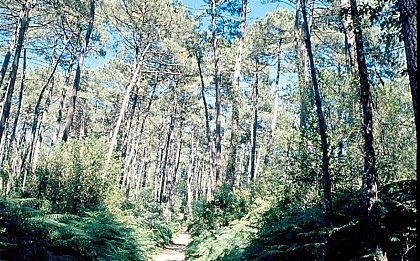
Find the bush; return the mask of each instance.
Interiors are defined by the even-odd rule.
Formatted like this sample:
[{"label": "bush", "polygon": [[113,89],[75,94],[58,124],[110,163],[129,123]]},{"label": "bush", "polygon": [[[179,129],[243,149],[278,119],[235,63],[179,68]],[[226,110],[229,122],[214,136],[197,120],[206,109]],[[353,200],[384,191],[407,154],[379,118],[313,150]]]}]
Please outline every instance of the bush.
[{"label": "bush", "polygon": [[118,180],[120,173],[120,168],[116,162],[113,162],[107,166],[107,178],[104,182],[101,177],[104,175],[106,151],[107,146],[105,141],[101,139],[90,139],[68,142],[54,147],[49,155],[42,160],[36,172],[38,179],[37,191],[39,198],[46,199],[52,203],[54,212],[67,213],[77,213],[86,209],[97,209],[105,206],[110,207],[119,203],[117,199],[121,198],[118,191]]}]

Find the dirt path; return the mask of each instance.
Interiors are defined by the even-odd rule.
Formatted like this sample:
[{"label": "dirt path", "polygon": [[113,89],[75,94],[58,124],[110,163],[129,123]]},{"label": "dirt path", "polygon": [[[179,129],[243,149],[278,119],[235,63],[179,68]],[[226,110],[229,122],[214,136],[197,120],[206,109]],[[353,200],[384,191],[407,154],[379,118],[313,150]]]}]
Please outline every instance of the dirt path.
[{"label": "dirt path", "polygon": [[169,245],[165,246],[163,250],[155,256],[154,261],[181,261],[185,260],[185,253],[186,247],[189,241],[191,236],[186,232],[181,232],[178,236],[178,237],[172,240]]}]

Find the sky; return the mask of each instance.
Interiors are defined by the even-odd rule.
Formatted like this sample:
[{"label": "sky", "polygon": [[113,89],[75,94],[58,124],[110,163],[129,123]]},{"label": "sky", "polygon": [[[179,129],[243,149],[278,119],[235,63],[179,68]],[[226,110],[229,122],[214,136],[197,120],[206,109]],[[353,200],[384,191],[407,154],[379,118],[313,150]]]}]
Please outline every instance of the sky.
[{"label": "sky", "polygon": [[[275,3],[271,3],[263,4],[262,5],[261,0],[249,0],[248,3],[248,8],[250,12],[247,17],[247,20],[252,23],[252,21],[253,21],[264,16],[268,12],[272,12],[279,7],[288,8],[292,8],[292,6],[282,3],[279,2]],[[190,11],[191,9],[191,12],[195,13],[195,11],[200,11],[204,9],[205,9],[206,5],[203,0],[180,0],[180,1],[183,5],[187,6]]]},{"label": "sky", "polygon": [[[272,12],[280,7],[290,9],[295,7],[284,3],[285,1],[265,4],[261,3],[261,0],[248,0],[248,8],[249,12],[247,16],[247,25],[251,24],[256,20],[265,16],[268,12]],[[189,11],[193,14],[202,11],[206,9],[206,3],[202,0],[179,0],[183,5],[187,7]],[[108,51],[106,57],[96,57],[92,59],[88,59],[85,64],[88,68],[97,69],[107,61],[112,55],[112,51]],[[203,26],[206,29],[208,24]],[[208,22],[204,21],[204,25]]]}]

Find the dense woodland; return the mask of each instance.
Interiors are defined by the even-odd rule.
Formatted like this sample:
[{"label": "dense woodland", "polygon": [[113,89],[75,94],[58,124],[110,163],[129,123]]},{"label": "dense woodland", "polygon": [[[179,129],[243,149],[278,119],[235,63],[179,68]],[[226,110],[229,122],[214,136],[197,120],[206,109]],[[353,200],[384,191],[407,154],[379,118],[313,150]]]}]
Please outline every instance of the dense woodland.
[{"label": "dense woodland", "polygon": [[193,239],[187,248],[187,260],[416,260],[416,163],[418,132],[417,95],[417,0],[280,0],[278,9],[252,21],[248,17],[251,0],[206,0],[198,11],[176,0],[1,0],[0,5],[1,102],[0,107],[0,260],[148,260],[182,228],[187,228]]}]

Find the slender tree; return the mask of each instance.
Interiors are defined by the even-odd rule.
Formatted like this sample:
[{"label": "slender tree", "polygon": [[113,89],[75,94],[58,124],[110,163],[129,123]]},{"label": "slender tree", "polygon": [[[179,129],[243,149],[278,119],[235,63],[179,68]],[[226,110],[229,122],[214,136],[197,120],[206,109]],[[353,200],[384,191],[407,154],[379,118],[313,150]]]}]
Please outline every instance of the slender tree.
[{"label": "slender tree", "polygon": [[326,123],[322,107],[322,101],[320,93],[314,59],[312,50],[312,46],[307,19],[306,0],[300,0],[303,22],[302,26],[303,30],[303,37],[309,61],[311,78],[315,97],[315,101],[318,120],[318,126],[321,140],[322,154],[322,169],[324,189],[324,195],[326,211],[326,222],[328,226],[330,225],[332,212],[331,185],[331,181],[329,169],[329,160],[328,151],[329,147],[326,133],[327,129]]},{"label": "slender tree", "polygon": [[89,21],[84,40],[82,44],[81,52],[79,56],[75,77],[73,84],[72,95],[70,99],[70,105],[67,113],[65,126],[63,132],[62,141],[66,142],[68,139],[70,133],[70,129],[72,124],[75,110],[77,95],[80,88],[80,84],[81,74],[84,62],[85,56],[88,50],[88,46],[91,36],[93,29],[95,14],[95,0],[90,0],[90,10]]},{"label": "slender tree", "polygon": [[18,21],[17,39],[15,51],[7,88],[4,99],[2,103],[0,115],[0,141],[2,140],[6,123],[9,117],[12,97],[17,76],[18,69],[21,52],[23,48],[25,38],[29,25],[29,18],[32,7],[32,1],[28,0],[23,7]]},{"label": "slender tree", "polygon": [[240,93],[239,84],[241,69],[242,55],[244,42],[247,11],[248,0],[242,0],[241,9],[240,32],[236,51],[234,72],[233,77],[231,89],[232,111],[231,120],[230,153],[230,158],[228,162],[227,171],[227,176],[226,178],[229,183],[231,187],[233,187],[236,174],[236,167],[238,144],[239,143],[237,131],[238,132],[240,114],[239,116]]},{"label": "slender tree", "polygon": [[214,75],[215,93],[215,109],[216,113],[215,122],[215,189],[218,190],[222,184],[221,161],[222,140],[221,133],[221,87],[220,78],[219,57],[218,42],[217,31],[216,14],[217,0],[211,0],[211,13],[212,35],[213,58],[214,60]]}]

